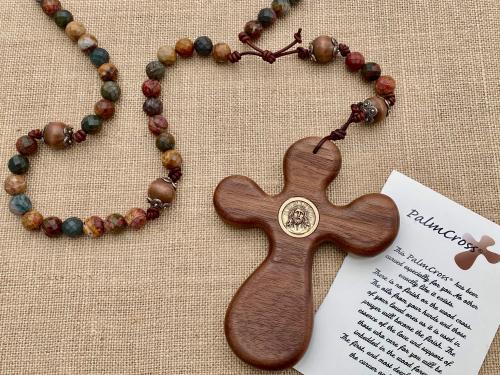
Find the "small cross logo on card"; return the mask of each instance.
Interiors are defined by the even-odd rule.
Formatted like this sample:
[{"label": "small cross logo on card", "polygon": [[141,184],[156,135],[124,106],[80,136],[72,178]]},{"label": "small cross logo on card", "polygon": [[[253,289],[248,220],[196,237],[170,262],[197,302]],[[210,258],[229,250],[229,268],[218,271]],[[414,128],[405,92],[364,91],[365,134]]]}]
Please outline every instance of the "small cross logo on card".
[{"label": "small cross logo on card", "polygon": [[471,249],[460,253],[455,256],[455,261],[458,266],[463,270],[469,270],[473,265],[478,257],[482,254],[490,264],[495,264],[500,262],[500,255],[488,249],[488,247],[495,245],[495,240],[487,235],[483,235],[480,241],[475,240],[473,236],[469,234],[464,234],[462,238],[472,245]]}]

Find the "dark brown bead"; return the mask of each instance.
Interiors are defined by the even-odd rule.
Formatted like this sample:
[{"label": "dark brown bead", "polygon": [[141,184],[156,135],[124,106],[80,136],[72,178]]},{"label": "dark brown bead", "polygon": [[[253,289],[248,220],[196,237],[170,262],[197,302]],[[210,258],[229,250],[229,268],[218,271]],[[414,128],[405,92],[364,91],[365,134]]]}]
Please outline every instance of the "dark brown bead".
[{"label": "dark brown bead", "polygon": [[161,178],[158,178],[152,182],[149,186],[148,191],[148,197],[153,200],[157,199],[164,203],[170,203],[174,200],[176,193],[174,186],[170,183],[166,181]]},{"label": "dark brown bead", "polygon": [[73,140],[78,143],[84,142],[86,139],[87,135],[84,130],[79,130],[73,134]]},{"label": "dark brown bead", "polygon": [[352,72],[356,72],[360,70],[364,65],[365,63],[365,59],[363,55],[361,53],[357,52],[352,52],[347,55],[345,61],[346,66],[348,70]]},{"label": "dark brown bead", "polygon": [[41,227],[44,233],[49,237],[56,237],[62,234],[62,220],[56,217],[48,217],[43,220]]},{"label": "dark brown bead", "polygon": [[257,21],[253,20],[248,22],[247,22],[244,28],[245,33],[252,39],[256,40],[256,39],[260,38],[261,35],[263,31],[263,27],[261,23]]},{"label": "dark brown bead", "polygon": [[158,97],[161,93],[161,84],[159,81],[150,79],[145,81],[142,86],[142,91],[145,96],[149,98],[154,97]]},{"label": "dark brown bead", "polygon": [[179,181],[181,179],[182,175],[182,171],[180,167],[178,167],[170,170],[168,175],[171,180],[175,183]]},{"label": "dark brown bead", "polygon": [[43,134],[42,130],[38,129],[33,129],[35,130],[31,130],[28,134],[29,137],[36,139],[41,139],[43,138]]},{"label": "dark brown bead", "polygon": [[390,76],[382,76],[377,80],[375,88],[377,94],[383,97],[394,93],[396,86],[396,81]]},{"label": "dark brown bead", "polygon": [[381,68],[379,64],[371,62],[370,62],[363,65],[361,73],[364,80],[369,82],[374,81],[376,81],[381,75]]},{"label": "dark brown bead", "polygon": [[159,135],[160,134],[168,129],[168,123],[164,116],[160,115],[156,115],[149,118],[148,123],[148,127],[151,133],[155,135]]},{"label": "dark brown bead", "polygon": [[160,217],[160,210],[152,207],[147,209],[146,216],[147,220],[150,220],[148,221],[154,220]]},{"label": "dark brown bead", "polygon": [[66,147],[65,140],[66,135],[65,134],[65,130],[68,126],[66,124],[59,122],[50,122],[44,129],[43,133],[44,143],[51,147],[55,149],[62,149]]},{"label": "dark brown bead", "polygon": [[16,142],[16,148],[19,153],[26,156],[33,155],[37,152],[38,146],[37,141],[33,138],[29,136],[25,135],[26,136],[21,136]]},{"label": "dark brown bead", "polygon": [[162,113],[163,111],[163,106],[162,101],[157,98],[148,98],[144,103],[143,108],[144,112],[150,116],[158,115]]},{"label": "dark brown bead", "polygon": [[101,99],[96,103],[94,108],[95,114],[101,118],[106,120],[112,118],[114,115],[115,111],[115,107],[114,103],[106,99]]},{"label": "dark brown bead", "polygon": [[343,43],[340,43],[339,46],[339,51],[341,55],[341,56],[345,57],[350,53],[350,49],[349,46]]}]

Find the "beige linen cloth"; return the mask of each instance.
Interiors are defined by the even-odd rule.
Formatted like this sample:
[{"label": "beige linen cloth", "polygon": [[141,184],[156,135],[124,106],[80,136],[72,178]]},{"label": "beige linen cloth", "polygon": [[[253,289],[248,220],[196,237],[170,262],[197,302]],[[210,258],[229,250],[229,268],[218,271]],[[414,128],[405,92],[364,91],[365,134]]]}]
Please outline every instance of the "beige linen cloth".
[{"label": "beige linen cloth", "polygon": [[[94,239],[49,239],[40,233],[28,233],[7,209],[8,195],[0,195],[4,207],[0,212],[0,374],[260,374],[237,359],[228,348],[223,333],[224,312],[234,292],[265,256],[267,244],[264,235],[256,230],[237,230],[222,223],[213,209],[212,194],[219,180],[231,174],[249,175],[268,193],[278,193],[282,185],[281,159],[289,145],[304,136],[323,136],[342,122],[349,113],[349,105],[372,95],[373,89],[345,69],[341,58],[326,67],[284,57],[272,66],[251,56],[234,65],[216,65],[211,59],[194,58],[176,63],[163,80],[165,111],[186,165],[176,204],[159,219],[141,231]],[[379,64],[398,81],[396,110],[382,125],[353,127],[346,140],[338,143],[343,155],[343,169],[328,191],[333,202],[343,205],[365,193],[379,191],[390,173],[395,168],[493,221],[499,221],[500,161],[499,131],[500,95],[500,5],[498,0],[430,1],[426,0],[322,1],[304,0],[265,34],[258,44],[276,50],[288,44],[301,26],[305,43],[326,32]],[[142,110],[141,82],[145,79],[144,68],[162,44],[173,45],[178,38],[208,35],[216,42],[223,41],[242,51],[237,34],[269,1],[117,0],[65,0],[63,5],[94,34],[118,66],[123,94],[114,119],[106,123],[102,132],[70,150],[56,152],[41,146],[28,175],[28,192],[36,209],[47,215],[88,217],[126,211],[132,207],[144,207],[148,183],[164,173]],[[0,14],[0,149],[4,178],[16,138],[51,121],[62,121],[78,127],[82,117],[92,112],[101,84],[91,63],[32,0],[3,2]],[[345,255],[333,246],[322,246],[314,259],[314,305],[320,305]],[[496,336],[480,374],[499,375],[500,336]]]}]

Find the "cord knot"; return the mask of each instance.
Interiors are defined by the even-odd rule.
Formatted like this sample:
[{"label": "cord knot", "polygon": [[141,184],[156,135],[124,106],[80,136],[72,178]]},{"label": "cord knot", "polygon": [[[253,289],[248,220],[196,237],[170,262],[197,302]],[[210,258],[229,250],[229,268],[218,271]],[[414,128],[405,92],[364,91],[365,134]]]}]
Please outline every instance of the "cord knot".
[{"label": "cord knot", "polygon": [[276,61],[276,57],[273,52],[269,51],[270,50],[265,50],[264,52],[263,50],[262,56],[261,56],[263,60],[271,64],[272,64]]}]

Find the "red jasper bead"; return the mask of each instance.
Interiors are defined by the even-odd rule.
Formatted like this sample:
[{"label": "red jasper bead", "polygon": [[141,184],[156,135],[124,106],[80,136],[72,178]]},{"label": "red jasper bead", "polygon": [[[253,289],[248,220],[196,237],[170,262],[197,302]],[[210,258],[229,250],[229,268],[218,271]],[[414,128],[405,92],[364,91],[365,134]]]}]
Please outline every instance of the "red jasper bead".
[{"label": "red jasper bead", "polygon": [[43,231],[47,236],[52,238],[61,235],[62,231],[62,220],[56,217],[48,217],[43,220],[41,227]]},{"label": "red jasper bead", "polygon": [[396,86],[396,81],[390,76],[381,76],[376,82],[376,84],[375,89],[377,94],[383,97],[394,93]]},{"label": "red jasper bead", "polygon": [[25,136],[21,136],[16,142],[16,148],[19,153],[26,156],[33,155],[37,152],[38,146],[37,141],[31,137],[26,135]]},{"label": "red jasper bead", "polygon": [[352,72],[356,72],[360,70],[363,66],[365,63],[365,59],[363,55],[361,53],[357,52],[351,52],[346,56],[345,63],[348,70]]},{"label": "red jasper bead", "polygon": [[245,28],[244,26],[244,31],[250,38],[255,40],[256,39],[260,38],[261,35],[263,31],[263,27],[261,23],[257,21],[253,20],[246,23]]},{"label": "red jasper bead", "polygon": [[164,116],[160,115],[156,115],[149,118],[148,123],[148,127],[151,133],[155,135],[159,135],[160,134],[168,129],[168,123]]},{"label": "red jasper bead", "polygon": [[161,84],[158,80],[149,80],[145,81],[142,86],[142,91],[145,96],[149,98],[156,97],[158,97],[161,93]]},{"label": "red jasper bead", "polygon": [[101,99],[95,104],[94,109],[95,114],[101,118],[105,120],[109,119],[113,117],[115,112],[115,107],[114,103],[106,99]]}]

